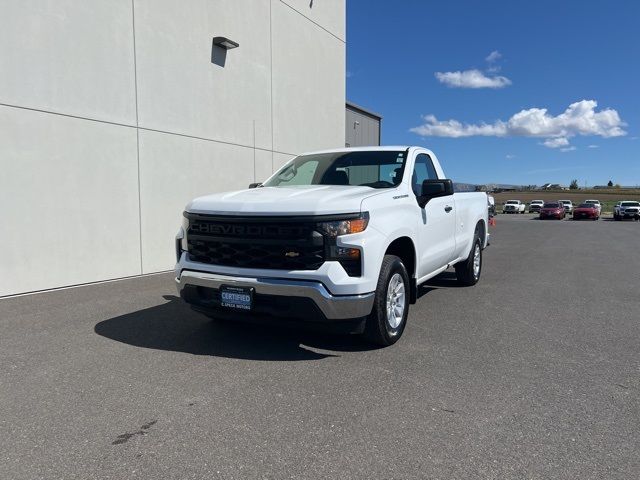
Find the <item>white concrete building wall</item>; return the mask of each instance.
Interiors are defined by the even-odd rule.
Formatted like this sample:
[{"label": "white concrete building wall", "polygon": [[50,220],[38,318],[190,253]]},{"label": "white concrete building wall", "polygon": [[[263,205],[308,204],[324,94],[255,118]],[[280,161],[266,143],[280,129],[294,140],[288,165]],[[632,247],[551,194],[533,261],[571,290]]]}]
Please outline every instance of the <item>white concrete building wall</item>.
[{"label": "white concrete building wall", "polygon": [[[263,180],[278,166],[302,151],[343,146],[344,142],[345,59],[345,0],[337,0],[109,0],[0,0],[0,147],[0,217],[3,227],[0,237],[0,296],[155,272],[171,269],[174,261],[174,238],[184,205],[196,195],[245,187],[250,182]],[[225,35],[241,45],[227,52],[223,65],[217,48],[212,59],[212,37]]]}]

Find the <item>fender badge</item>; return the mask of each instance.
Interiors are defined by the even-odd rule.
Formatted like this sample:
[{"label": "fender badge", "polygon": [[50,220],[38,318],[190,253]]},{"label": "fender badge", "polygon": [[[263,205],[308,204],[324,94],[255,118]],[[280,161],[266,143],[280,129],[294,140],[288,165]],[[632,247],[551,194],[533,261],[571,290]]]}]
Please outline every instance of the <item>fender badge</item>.
[{"label": "fender badge", "polygon": [[293,251],[288,251],[290,252],[286,252],[285,255],[287,257],[296,257],[300,256],[300,253]]}]

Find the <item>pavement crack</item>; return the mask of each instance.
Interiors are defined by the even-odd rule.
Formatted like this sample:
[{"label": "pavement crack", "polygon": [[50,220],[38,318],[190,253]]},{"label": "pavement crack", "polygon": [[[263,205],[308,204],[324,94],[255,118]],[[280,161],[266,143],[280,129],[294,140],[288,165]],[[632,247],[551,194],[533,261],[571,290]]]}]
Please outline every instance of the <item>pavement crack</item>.
[{"label": "pavement crack", "polygon": [[154,420],[150,422],[142,425],[141,428],[142,430],[146,430],[150,428],[152,426],[157,423],[157,420]]},{"label": "pavement crack", "polygon": [[157,419],[149,422],[142,425],[140,429],[134,432],[128,432],[118,435],[111,445],[118,445],[126,443],[133,437],[138,435],[143,436],[147,434],[147,430],[149,430],[153,425],[157,423]]}]

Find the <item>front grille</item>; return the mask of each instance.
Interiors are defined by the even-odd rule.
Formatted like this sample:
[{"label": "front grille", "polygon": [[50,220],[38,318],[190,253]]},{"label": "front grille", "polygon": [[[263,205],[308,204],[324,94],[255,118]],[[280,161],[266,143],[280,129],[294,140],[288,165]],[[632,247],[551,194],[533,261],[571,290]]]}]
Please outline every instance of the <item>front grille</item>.
[{"label": "front grille", "polygon": [[192,214],[188,214],[189,226],[187,233],[188,253],[192,261],[216,265],[246,268],[289,270],[316,270],[325,262],[325,248],[323,236],[315,230],[315,222],[306,222],[293,219],[273,218],[238,217],[228,218]]}]

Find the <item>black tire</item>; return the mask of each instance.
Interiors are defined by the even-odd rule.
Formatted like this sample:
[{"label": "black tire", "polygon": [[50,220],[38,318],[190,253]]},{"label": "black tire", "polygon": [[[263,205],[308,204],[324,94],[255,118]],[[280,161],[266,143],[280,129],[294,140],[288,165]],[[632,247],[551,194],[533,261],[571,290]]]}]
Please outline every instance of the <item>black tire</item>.
[{"label": "black tire", "polygon": [[[366,319],[364,335],[365,339],[374,344],[382,346],[389,346],[397,342],[402,335],[406,325],[408,315],[410,299],[410,280],[406,269],[403,263],[399,257],[392,255],[385,255],[382,264],[375,295],[373,310]],[[404,284],[404,308],[400,322],[394,327],[388,317],[387,310],[387,299],[390,283],[396,273],[400,276]]]},{"label": "black tire", "polygon": [[[473,286],[479,281],[482,270],[482,245],[477,231],[476,230],[472,247],[467,259],[454,265],[458,283],[464,286]],[[479,256],[479,268],[476,275],[476,271],[474,267],[474,260],[476,252],[476,248]]]}]

